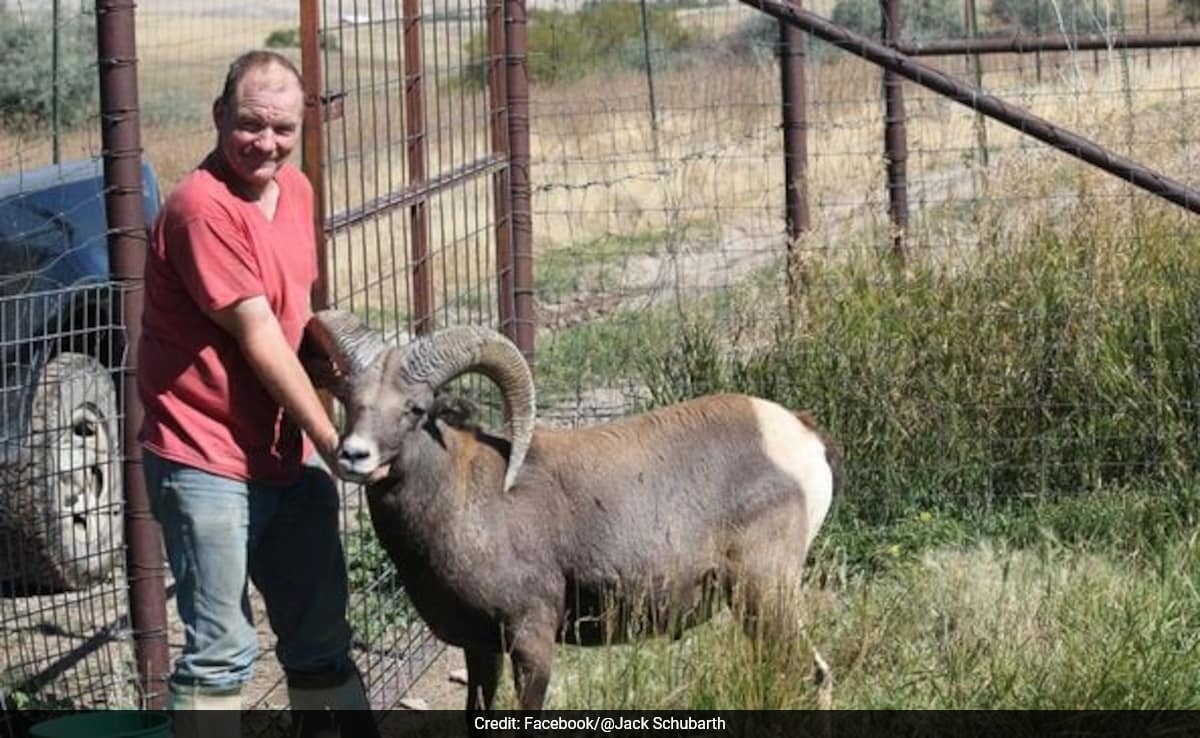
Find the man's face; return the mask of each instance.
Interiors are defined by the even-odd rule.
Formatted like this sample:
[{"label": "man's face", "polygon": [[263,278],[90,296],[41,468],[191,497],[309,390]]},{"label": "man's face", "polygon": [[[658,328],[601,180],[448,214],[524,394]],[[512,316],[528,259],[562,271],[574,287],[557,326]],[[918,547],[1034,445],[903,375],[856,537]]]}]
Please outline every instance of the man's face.
[{"label": "man's face", "polygon": [[303,112],[303,93],[293,73],[278,65],[272,64],[250,70],[239,82],[235,99],[227,103],[219,100],[214,107],[214,119],[218,132],[218,146],[232,173],[254,191],[261,191],[273,179],[281,164],[289,155],[299,139]]}]

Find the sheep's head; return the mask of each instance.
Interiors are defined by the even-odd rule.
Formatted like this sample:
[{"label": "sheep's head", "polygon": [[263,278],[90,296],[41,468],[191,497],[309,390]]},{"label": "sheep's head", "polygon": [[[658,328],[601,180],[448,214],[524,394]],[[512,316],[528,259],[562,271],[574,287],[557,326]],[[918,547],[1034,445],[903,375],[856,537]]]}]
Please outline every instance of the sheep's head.
[{"label": "sheep's head", "polygon": [[532,437],[535,413],[534,391],[531,373],[519,350],[504,336],[489,329],[478,327],[448,328],[401,347],[391,347],[352,314],[341,310],[318,311],[308,326],[308,335],[332,361],[342,378],[330,387],[346,409],[346,424],[338,452],[339,474],[349,480],[365,480],[377,468],[398,458],[410,433],[421,430],[440,386],[467,372],[481,373],[501,389],[511,446],[504,488],[509,489],[515,480]]}]

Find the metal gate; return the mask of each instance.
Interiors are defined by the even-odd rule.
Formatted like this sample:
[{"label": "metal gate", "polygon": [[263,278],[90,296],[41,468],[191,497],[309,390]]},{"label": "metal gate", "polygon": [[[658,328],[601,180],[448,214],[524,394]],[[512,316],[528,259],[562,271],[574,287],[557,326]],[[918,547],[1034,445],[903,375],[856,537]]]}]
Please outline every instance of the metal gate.
[{"label": "metal gate", "polygon": [[307,98],[304,167],[321,199],[323,271],[315,303],[355,310],[384,335],[424,334],[438,326],[467,323],[493,325],[509,335],[530,358],[533,350],[529,200],[528,92],[523,57],[524,5],[510,0],[412,0],[356,2],[305,0],[301,7],[301,48]]},{"label": "metal gate", "polygon": [[[306,96],[304,167],[316,191],[321,272],[313,306],[333,306],[354,311],[389,340],[398,341],[450,325],[473,324],[499,328],[533,360],[532,270],[530,246],[528,96],[523,53],[524,5],[518,0],[406,0],[355,2],[304,0],[301,4],[301,57]],[[349,531],[348,559],[355,599],[351,607],[351,621],[362,644],[359,660],[374,706],[393,707],[442,648],[420,621],[402,609],[390,567],[371,535],[360,488],[345,496],[343,529]]]}]

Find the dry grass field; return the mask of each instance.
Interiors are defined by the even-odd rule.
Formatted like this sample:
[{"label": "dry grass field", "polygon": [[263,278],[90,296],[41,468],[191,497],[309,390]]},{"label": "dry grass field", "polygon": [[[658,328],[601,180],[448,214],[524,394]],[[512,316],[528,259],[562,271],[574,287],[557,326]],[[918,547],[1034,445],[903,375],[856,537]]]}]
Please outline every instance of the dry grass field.
[{"label": "dry grass field", "polygon": [[[530,99],[535,252],[575,246],[606,237],[654,233],[679,248],[713,249],[713,233],[749,233],[775,249],[781,232],[782,170],[777,73],[772,65],[716,57],[656,76],[657,130],[652,129],[643,75],[632,73],[597,75],[569,85],[535,86]],[[1034,80],[1032,58],[985,57],[984,88],[1112,149],[1186,180],[1195,155],[1189,132],[1194,115],[1194,55],[1187,51],[1162,51],[1145,64],[1143,52],[1126,58],[1115,52],[1043,55],[1041,81]],[[1065,181],[1088,179],[1090,194],[1104,199],[1132,192],[1125,184],[1094,178],[1063,155],[993,121],[982,135],[972,112],[907,84],[909,169],[915,240],[931,248],[953,248],[961,234],[937,221],[944,204],[966,201],[998,210],[1053,206]],[[249,13],[232,3],[163,4],[139,12],[138,28],[145,149],[167,189],[212,146],[207,109],[229,58],[297,22],[279,1]],[[326,54],[327,88],[346,91],[345,116],[327,127],[327,198],[332,215],[403,191],[411,183],[399,25],[394,18],[367,26],[331,25],[340,50]],[[843,248],[847,232],[886,233],[879,71],[839,51],[832,62],[808,66],[809,194],[814,220],[813,248]],[[492,150],[486,92],[463,87],[459,78],[467,39],[481,29],[481,7],[456,18],[430,21],[424,38],[427,136],[423,144],[428,178],[483,160]],[[453,299],[461,281],[487,279],[491,244],[491,184],[486,179],[439,194],[429,208],[436,287],[442,302]],[[402,211],[337,235],[334,294],[345,298],[361,295],[374,313],[405,310],[405,289],[383,283],[408,265],[409,220]],[[0,133],[0,170],[24,169],[49,161],[49,140],[41,131],[20,137]],[[716,38],[750,17],[751,10],[732,6],[680,12],[703,33]],[[63,157],[94,155],[101,149],[96,127],[83,127],[63,138]],[[936,63],[966,79],[967,61],[949,58]],[[1031,219],[1022,216],[998,227],[1018,227]],[[979,148],[986,143],[989,166],[980,165]]]}]

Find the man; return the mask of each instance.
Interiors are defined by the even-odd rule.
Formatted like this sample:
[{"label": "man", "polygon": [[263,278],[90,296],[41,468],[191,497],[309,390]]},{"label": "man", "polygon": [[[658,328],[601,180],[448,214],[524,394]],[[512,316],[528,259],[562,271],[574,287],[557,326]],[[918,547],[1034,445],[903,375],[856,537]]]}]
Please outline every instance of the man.
[{"label": "man", "polygon": [[[146,411],[141,433],[147,486],[154,512],[162,526],[186,642],[169,681],[178,737],[199,730],[193,709],[224,710],[227,721],[241,708],[240,689],[250,679],[257,650],[247,591],[249,578],[263,595],[294,710],[365,710],[368,706],[349,652],[350,631],[345,618],[347,582],[337,523],[338,494],[327,469],[339,439],[297,355],[310,312],[309,295],[317,274],[312,190],[302,173],[286,161],[300,139],[304,93],[293,63],[275,52],[252,51],[231,63],[222,93],[213,106],[217,146],[170,194],[156,223],[145,269],[145,303],[139,361],[139,392]],[[355,735],[374,734],[374,721],[359,718]]]}]

